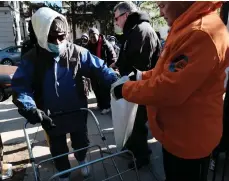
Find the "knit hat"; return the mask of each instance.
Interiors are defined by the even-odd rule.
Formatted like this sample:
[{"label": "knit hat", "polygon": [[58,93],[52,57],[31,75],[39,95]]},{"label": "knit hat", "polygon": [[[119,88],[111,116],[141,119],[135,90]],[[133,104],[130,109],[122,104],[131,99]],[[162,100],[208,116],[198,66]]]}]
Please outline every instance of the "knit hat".
[{"label": "knit hat", "polygon": [[83,38],[89,39],[89,36],[85,33],[80,37]]},{"label": "knit hat", "polygon": [[89,36],[91,34],[95,34],[99,35],[99,30],[96,28],[91,28],[89,31]]},{"label": "knit hat", "polygon": [[54,35],[60,35],[67,34],[67,28],[65,24],[60,18],[56,18],[52,23],[51,27],[50,28],[49,34]]}]

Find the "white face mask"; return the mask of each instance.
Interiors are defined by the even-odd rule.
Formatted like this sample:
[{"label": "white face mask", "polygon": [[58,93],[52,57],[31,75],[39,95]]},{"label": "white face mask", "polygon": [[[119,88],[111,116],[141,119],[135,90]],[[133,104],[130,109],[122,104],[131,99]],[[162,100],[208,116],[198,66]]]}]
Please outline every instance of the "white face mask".
[{"label": "white face mask", "polygon": [[63,51],[64,53],[64,51],[66,47],[66,40],[64,40],[61,44],[57,45],[52,43],[48,43],[48,48],[54,53],[58,54],[59,56]]},{"label": "white face mask", "polygon": [[123,30],[115,24],[114,27],[114,31],[115,33],[121,35],[119,34],[123,34]]}]

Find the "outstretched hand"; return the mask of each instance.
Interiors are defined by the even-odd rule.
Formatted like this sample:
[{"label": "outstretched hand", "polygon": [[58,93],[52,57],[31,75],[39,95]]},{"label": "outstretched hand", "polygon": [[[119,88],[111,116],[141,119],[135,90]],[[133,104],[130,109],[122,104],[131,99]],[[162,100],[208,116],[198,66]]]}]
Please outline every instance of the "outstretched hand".
[{"label": "outstretched hand", "polygon": [[111,93],[113,97],[117,100],[123,98],[122,93],[122,88],[124,83],[130,80],[128,76],[124,76],[119,79],[119,80],[112,84],[111,89]]}]

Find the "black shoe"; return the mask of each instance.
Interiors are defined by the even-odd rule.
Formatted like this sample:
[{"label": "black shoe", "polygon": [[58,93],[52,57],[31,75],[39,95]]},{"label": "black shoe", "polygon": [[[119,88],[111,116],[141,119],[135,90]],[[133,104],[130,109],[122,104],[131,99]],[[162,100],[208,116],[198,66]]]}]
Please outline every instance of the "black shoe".
[{"label": "black shoe", "polygon": [[[150,159],[148,158],[144,159],[140,159],[136,160],[136,165],[137,169],[141,169],[141,168],[150,164]],[[135,166],[134,161],[132,161],[128,164],[128,168],[131,169],[135,168]]]}]

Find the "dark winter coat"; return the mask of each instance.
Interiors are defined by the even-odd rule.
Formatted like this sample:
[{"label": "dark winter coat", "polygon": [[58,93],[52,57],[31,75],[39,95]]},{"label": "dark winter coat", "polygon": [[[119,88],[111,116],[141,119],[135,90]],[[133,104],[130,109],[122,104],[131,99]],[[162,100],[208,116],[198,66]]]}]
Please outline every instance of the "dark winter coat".
[{"label": "dark winter coat", "polygon": [[158,55],[155,57],[158,57],[159,51],[157,51],[157,48],[160,44],[158,39],[156,33],[150,24],[150,20],[148,15],[144,13],[136,12],[129,15],[126,22],[124,26],[123,33],[124,33],[122,39],[120,52],[118,60],[116,63],[116,65],[119,69],[121,75],[128,75],[132,70],[133,66],[138,69],[142,71],[146,71],[154,67],[155,63],[156,65],[157,58],[154,60],[152,60],[155,53],[156,54]]},{"label": "dark winter coat", "polygon": [[[142,13],[136,12],[128,16],[128,17],[123,30],[124,35],[120,38],[121,46],[118,60],[115,65],[118,67],[119,71],[122,76],[127,75],[133,71],[133,67],[141,71],[146,71],[154,67],[157,61],[159,55],[160,49],[160,44],[155,31],[153,29],[150,24],[150,20],[147,14]],[[144,134],[147,134],[147,129],[143,126],[139,128],[135,128],[138,124],[144,125],[147,120],[147,114],[145,106],[139,105],[135,121],[134,129],[133,134],[132,132],[133,137],[139,136],[144,137]],[[130,139],[127,143],[127,148],[136,147],[134,139]],[[142,150],[143,154],[149,150]],[[145,147],[141,149],[146,149]],[[144,142],[145,140],[141,140]],[[138,122],[141,121],[141,123]]]},{"label": "dark winter coat", "polygon": [[[113,63],[117,61],[117,57],[113,46],[107,41],[104,35],[101,34],[98,36],[102,38],[102,42],[101,57],[99,57],[103,60],[104,60],[108,67]],[[86,47],[90,52],[91,53],[94,55],[96,55],[96,51],[97,47],[98,44],[93,44],[89,42],[88,46]]]}]

